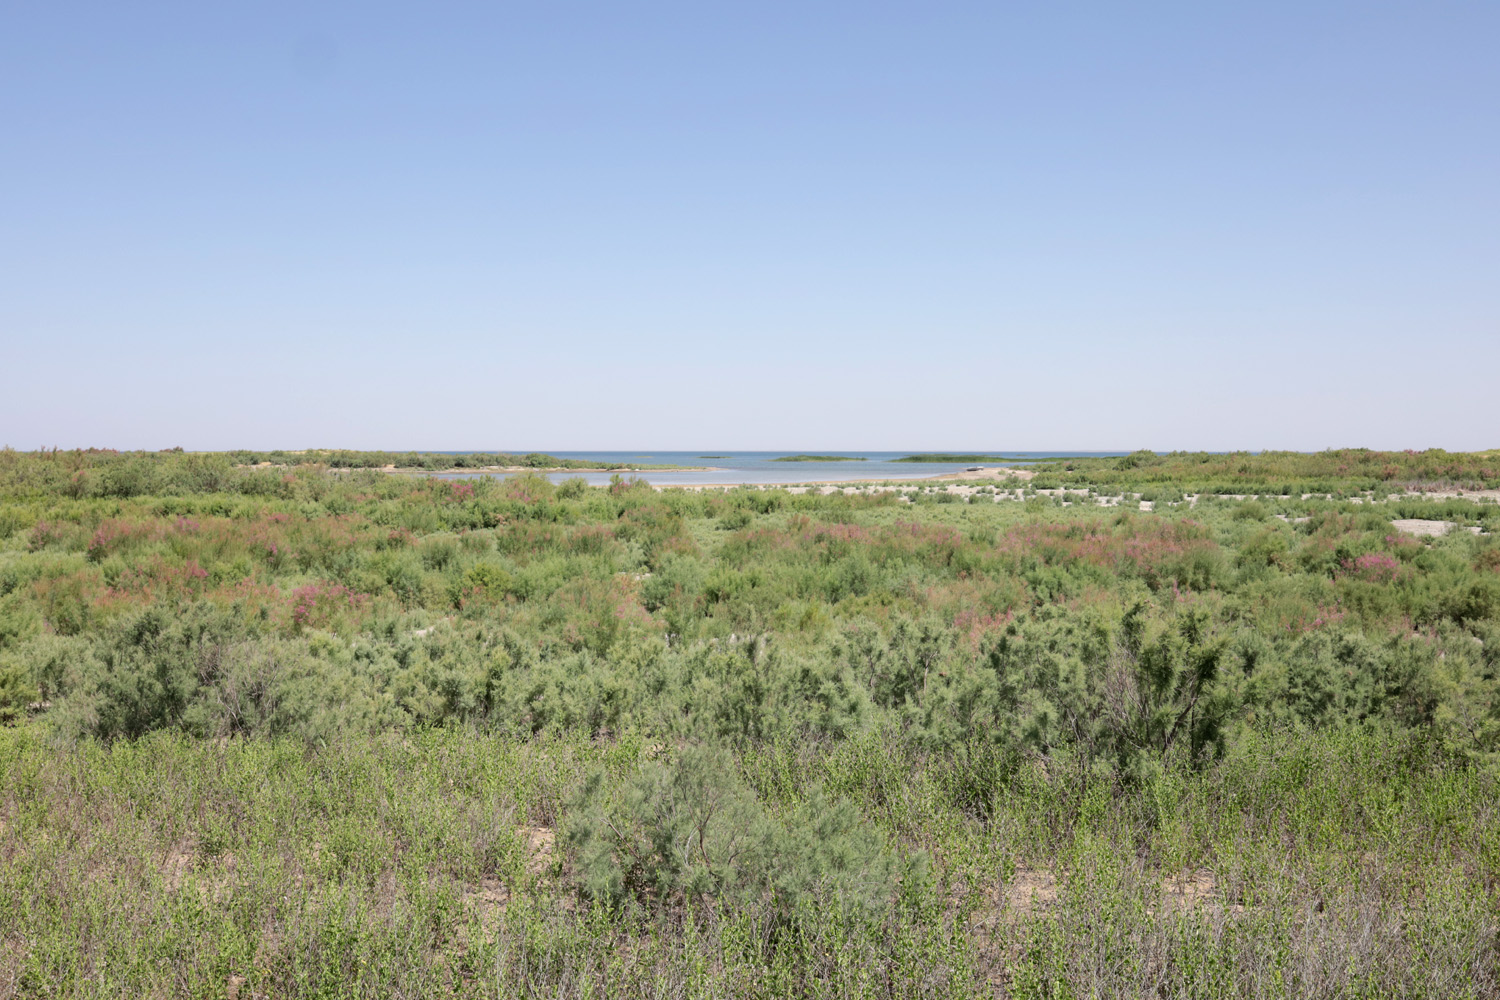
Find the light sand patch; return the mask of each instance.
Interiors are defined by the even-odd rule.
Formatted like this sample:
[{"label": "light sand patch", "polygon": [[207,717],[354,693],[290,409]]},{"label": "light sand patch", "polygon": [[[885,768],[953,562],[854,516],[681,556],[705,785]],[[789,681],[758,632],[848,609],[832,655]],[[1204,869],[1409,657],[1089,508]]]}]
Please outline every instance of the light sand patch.
[{"label": "light sand patch", "polygon": [[445,616],[432,625],[423,628],[412,630],[410,635],[415,638],[419,638],[427,636],[437,630],[439,626],[452,622],[455,618],[452,616]]},{"label": "light sand patch", "polygon": [[465,891],[463,899],[465,907],[470,910],[477,919],[485,937],[492,937],[499,930],[510,896],[509,888],[500,879],[492,876],[483,877],[478,886]]},{"label": "light sand patch", "polygon": [[161,869],[166,887],[171,891],[176,891],[182,886],[193,865],[193,852],[190,844],[182,843],[170,850],[163,862]]},{"label": "light sand patch", "polygon": [[1451,499],[1461,499],[1479,502],[1486,499],[1496,502],[1500,502],[1500,489],[1461,490],[1451,489],[1416,490],[1409,489],[1402,495],[1407,498],[1440,500]]},{"label": "light sand patch", "polygon": [[1036,473],[1026,469],[1006,467],[990,467],[969,471],[941,474],[930,478],[938,480],[956,480],[993,482],[1010,479],[1025,481],[1034,478]]},{"label": "light sand patch", "polygon": [[[1425,519],[1396,519],[1391,522],[1392,526],[1399,530],[1413,535],[1434,537],[1443,536],[1458,526],[1453,522]],[[1469,526],[1465,529],[1475,534],[1482,534],[1481,528],[1475,526]]]},{"label": "light sand patch", "polygon": [[[498,876],[486,875],[481,878],[478,884],[466,887],[463,893],[464,904],[478,919],[481,927],[486,935],[493,935],[499,928],[511,895],[511,888]],[[555,832],[547,827],[522,826],[515,830],[527,853],[526,870],[529,875],[536,877],[543,875],[552,863],[555,851]]]},{"label": "light sand patch", "polygon": [[1030,914],[1044,911],[1057,903],[1060,892],[1056,875],[1050,870],[1019,868],[1004,888],[1002,898],[1005,910],[1017,914]]},{"label": "light sand patch", "polygon": [[[1014,919],[1044,914],[1058,904],[1062,892],[1057,874],[1047,868],[1017,868],[1011,879],[1002,886],[998,894],[999,911],[980,915],[979,924],[989,926],[998,916],[1007,915]],[[1240,904],[1226,903],[1215,874],[1210,870],[1199,869],[1164,877],[1161,883],[1161,913],[1201,911],[1235,914],[1246,912],[1246,907]]]},{"label": "light sand patch", "polygon": [[534,875],[542,873],[551,864],[555,853],[556,839],[554,830],[544,826],[528,827],[524,826],[517,829],[517,835],[526,847],[528,852],[527,871]]},{"label": "light sand patch", "polygon": [[1225,904],[1218,887],[1215,874],[1205,870],[1197,870],[1168,877],[1163,881],[1162,913],[1183,913],[1198,910],[1236,914],[1245,912],[1245,906],[1238,904]]}]

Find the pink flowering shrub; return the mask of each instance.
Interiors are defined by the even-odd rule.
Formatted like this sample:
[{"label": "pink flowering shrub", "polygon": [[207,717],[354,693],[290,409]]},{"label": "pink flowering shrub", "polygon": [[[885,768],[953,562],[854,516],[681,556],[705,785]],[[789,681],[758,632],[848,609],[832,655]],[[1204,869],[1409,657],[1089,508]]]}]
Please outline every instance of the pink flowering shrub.
[{"label": "pink flowering shrub", "polygon": [[527,505],[535,504],[551,498],[555,492],[555,488],[544,476],[534,473],[525,473],[509,477],[499,483],[499,495],[508,500]]},{"label": "pink flowering shrub", "polygon": [[207,588],[209,573],[193,558],[179,565],[155,555],[150,560],[128,567],[118,575],[111,590],[112,596],[137,595],[148,601],[158,596],[197,596]]},{"label": "pink flowering shrub", "polygon": [[1218,548],[1201,525],[1191,520],[1164,521],[1134,517],[1066,524],[1028,524],[1011,530],[997,542],[997,549],[1019,570],[1031,565],[1056,566],[1083,563],[1122,575],[1142,578],[1151,588],[1176,584],[1181,588],[1206,589],[1212,585],[1217,566]]},{"label": "pink flowering shrub", "polygon": [[50,522],[46,520],[40,520],[33,528],[28,537],[28,551],[36,552],[53,545],[64,544],[69,538],[77,533],[76,527],[63,522]]},{"label": "pink flowering shrub", "polygon": [[1401,567],[1400,563],[1388,553],[1366,553],[1355,558],[1347,558],[1341,561],[1341,568],[1344,574],[1358,579],[1380,583],[1390,583],[1396,578]]},{"label": "pink flowering shrub", "polygon": [[349,615],[361,611],[369,601],[367,595],[359,594],[340,584],[329,582],[311,584],[295,589],[291,596],[291,621],[297,628],[308,627],[325,628],[335,624]]},{"label": "pink flowering shrub", "polygon": [[95,531],[87,547],[87,555],[90,560],[96,562],[130,547],[161,538],[165,532],[165,525],[159,522],[144,522],[110,519],[103,522]]},{"label": "pink flowering shrub", "polygon": [[469,481],[432,479],[425,492],[432,502],[440,504],[460,503],[475,498],[476,490],[474,483]]},{"label": "pink flowering shrub", "polygon": [[956,630],[963,634],[972,651],[977,652],[984,638],[990,634],[1003,631],[1016,618],[1014,610],[1008,610],[1002,613],[987,614],[980,610],[968,610],[958,613],[953,620],[953,625]]}]

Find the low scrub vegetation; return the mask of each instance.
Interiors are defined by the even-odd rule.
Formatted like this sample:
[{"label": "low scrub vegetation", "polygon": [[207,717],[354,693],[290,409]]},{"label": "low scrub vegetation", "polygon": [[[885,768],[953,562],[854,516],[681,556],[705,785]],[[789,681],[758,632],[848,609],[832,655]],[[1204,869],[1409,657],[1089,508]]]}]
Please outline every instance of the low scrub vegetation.
[{"label": "low scrub vegetation", "polygon": [[770,460],[776,462],[827,462],[850,461],[866,461],[865,457],[859,456],[821,455],[799,454],[798,455],[782,456]]},{"label": "low scrub vegetation", "polygon": [[1341,449],[1314,453],[1283,452],[1235,453],[1175,452],[1164,455],[1142,450],[1123,457],[1055,459],[1035,466],[1040,478],[1050,483],[1069,486],[1086,485],[1132,488],[1136,493],[1148,486],[1164,484],[1189,493],[1301,495],[1305,493],[1376,492],[1381,496],[1409,489],[1492,489],[1500,487],[1500,451],[1452,453],[1441,450],[1385,452],[1362,449]]},{"label": "low scrub vegetation", "polygon": [[[0,461],[0,888],[0,996],[1011,996],[1489,997],[1500,991],[1500,560],[1493,503],[1306,498],[1296,489],[1248,500],[1212,498],[1187,477],[1156,479],[1153,511],[1036,496],[1021,503],[775,490],[661,491],[621,477],[602,489],[526,475],[459,482],[312,466],[256,470],[226,456],[5,454]],[[1274,456],[1216,457],[1248,479],[1287,471]],[[1417,537],[1396,529],[1393,519],[1449,521],[1480,530]],[[1192,456],[1142,457],[1128,472],[1184,466]],[[1458,455],[1448,465],[1485,480],[1488,456]],[[1355,490],[1363,466],[1325,492]]]}]

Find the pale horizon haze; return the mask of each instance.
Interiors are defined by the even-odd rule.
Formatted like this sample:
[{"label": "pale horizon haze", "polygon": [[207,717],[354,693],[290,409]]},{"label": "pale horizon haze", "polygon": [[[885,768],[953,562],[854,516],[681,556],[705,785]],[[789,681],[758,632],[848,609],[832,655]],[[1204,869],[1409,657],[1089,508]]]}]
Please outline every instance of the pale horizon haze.
[{"label": "pale horizon haze", "polygon": [[1060,450],[1500,447],[1500,57],[1500,5],[1492,3],[623,4],[85,3],[10,4],[0,36],[0,358],[0,444],[19,448],[708,449]]}]

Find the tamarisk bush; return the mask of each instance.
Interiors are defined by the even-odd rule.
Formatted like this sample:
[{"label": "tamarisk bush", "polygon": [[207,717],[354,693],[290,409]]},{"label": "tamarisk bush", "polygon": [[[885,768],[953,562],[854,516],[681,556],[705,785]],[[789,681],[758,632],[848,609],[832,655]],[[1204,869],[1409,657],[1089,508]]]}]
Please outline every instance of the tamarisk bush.
[{"label": "tamarisk bush", "polygon": [[739,774],[730,755],[724,750],[691,745],[667,760],[644,763],[626,783],[608,782],[603,771],[589,777],[568,809],[571,819],[564,842],[577,859],[580,889],[591,899],[615,907],[630,903],[651,908],[710,907],[731,911],[748,907],[770,911],[783,920],[808,907],[830,906],[877,913],[890,908],[899,875],[921,871],[918,861],[901,862],[851,804],[814,791],[784,816],[773,815]]}]

